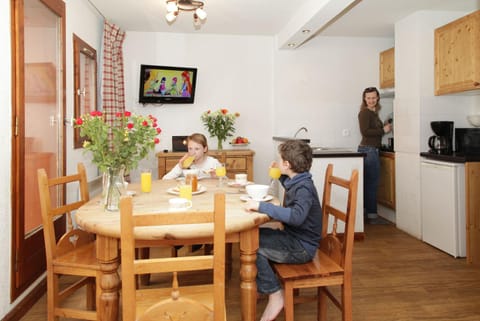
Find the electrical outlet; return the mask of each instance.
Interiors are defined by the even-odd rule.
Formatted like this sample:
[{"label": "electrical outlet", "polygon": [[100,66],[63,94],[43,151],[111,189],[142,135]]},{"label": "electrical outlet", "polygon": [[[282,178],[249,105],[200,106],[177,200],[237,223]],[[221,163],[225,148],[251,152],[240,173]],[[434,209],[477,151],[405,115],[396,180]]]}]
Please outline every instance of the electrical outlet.
[{"label": "electrical outlet", "polygon": [[350,136],[350,130],[348,129],[343,129],[342,132],[342,136],[345,137]]}]

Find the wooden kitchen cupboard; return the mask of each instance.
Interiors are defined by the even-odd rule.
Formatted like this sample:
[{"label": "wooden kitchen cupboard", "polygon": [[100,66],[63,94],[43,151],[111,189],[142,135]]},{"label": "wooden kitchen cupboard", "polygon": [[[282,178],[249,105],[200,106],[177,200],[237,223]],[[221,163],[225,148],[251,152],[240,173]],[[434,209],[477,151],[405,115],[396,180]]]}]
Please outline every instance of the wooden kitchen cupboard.
[{"label": "wooden kitchen cupboard", "polygon": [[471,90],[480,89],[480,9],[470,14],[439,28],[435,29],[435,95],[463,92]]},{"label": "wooden kitchen cupboard", "polygon": [[395,84],[394,79],[394,48],[390,48],[380,53],[380,63],[379,61],[380,67],[380,88],[393,88]]},{"label": "wooden kitchen cupboard", "polygon": [[[248,181],[254,181],[253,158],[255,153],[253,150],[245,149],[240,149],[238,150],[209,150],[208,155],[216,158],[221,162],[226,164],[227,176],[232,179],[233,179],[236,173],[246,173]],[[158,178],[160,179],[176,165],[181,157],[185,156],[185,152],[160,152],[156,154],[158,161]]]},{"label": "wooden kitchen cupboard", "polygon": [[480,186],[480,162],[467,162],[465,165],[465,187],[466,195],[465,199],[466,203],[466,248],[467,262],[480,265]]},{"label": "wooden kitchen cupboard", "polygon": [[391,152],[380,152],[380,178],[378,187],[377,192],[377,202],[385,206],[395,210],[395,201],[396,203],[395,194],[395,154]]}]

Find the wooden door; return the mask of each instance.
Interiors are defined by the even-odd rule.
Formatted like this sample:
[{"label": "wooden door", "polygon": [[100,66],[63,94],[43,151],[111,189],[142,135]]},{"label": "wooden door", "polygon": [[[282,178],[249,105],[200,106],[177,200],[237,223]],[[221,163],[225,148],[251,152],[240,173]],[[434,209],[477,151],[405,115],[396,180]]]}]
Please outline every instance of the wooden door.
[{"label": "wooden door", "polygon": [[466,246],[467,262],[480,265],[480,199],[478,196],[480,192],[480,163],[476,162],[468,162],[465,164],[466,190],[466,196],[465,200],[466,204]]},{"label": "wooden door", "polygon": [[[45,168],[51,177],[63,175],[65,166],[64,162],[65,130],[63,122],[65,103],[65,77],[64,73],[65,59],[64,55],[65,49],[65,3],[61,0],[12,0],[12,36],[14,47],[12,69],[14,82],[13,91],[13,108],[14,126],[13,130],[12,173],[13,178],[12,193],[13,215],[12,238],[12,265],[11,300],[17,297],[45,271],[45,259],[44,246],[37,180],[37,168]],[[63,192],[57,195],[57,202],[63,201]]]}]

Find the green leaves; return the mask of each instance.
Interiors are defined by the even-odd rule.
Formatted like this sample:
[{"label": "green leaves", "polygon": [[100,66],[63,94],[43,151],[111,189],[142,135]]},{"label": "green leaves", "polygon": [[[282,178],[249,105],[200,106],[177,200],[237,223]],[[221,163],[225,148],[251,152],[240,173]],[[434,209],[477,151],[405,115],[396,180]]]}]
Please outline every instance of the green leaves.
[{"label": "green leaves", "polygon": [[87,138],[83,146],[86,151],[91,152],[93,157],[92,162],[96,164],[101,171],[105,172],[109,168],[119,168],[123,165],[128,170],[138,167],[139,161],[146,157],[149,153],[160,140],[156,137],[162,131],[158,127],[156,118],[150,115],[148,116],[134,115],[127,111],[124,113],[117,113],[113,121],[112,125],[107,124],[101,112],[94,111],[89,114],[83,115],[75,121],[75,127],[80,128],[80,136]]}]

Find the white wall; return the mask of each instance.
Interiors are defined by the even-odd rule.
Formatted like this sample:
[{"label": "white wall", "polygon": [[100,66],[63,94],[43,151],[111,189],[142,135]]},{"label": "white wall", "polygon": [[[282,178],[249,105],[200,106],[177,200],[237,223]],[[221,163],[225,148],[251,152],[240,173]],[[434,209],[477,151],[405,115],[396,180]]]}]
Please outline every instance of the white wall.
[{"label": "white wall", "polygon": [[[194,132],[200,132],[206,135],[211,149],[217,149],[217,139],[210,138],[200,119],[201,114],[205,111],[226,108],[230,111],[241,113],[235,124],[235,135],[244,136],[250,139],[249,147],[257,152],[254,158],[255,181],[268,182],[267,169],[271,158],[270,151],[273,118],[272,51],[274,46],[272,37],[260,36],[238,36],[127,32],[124,47],[126,102],[126,109],[136,113],[151,114],[158,118],[158,123],[162,130],[160,137],[161,143],[156,147],[156,151],[171,150],[171,135],[188,135]],[[142,105],[138,103],[138,95],[141,64],[193,67],[198,68],[196,91],[194,104]],[[150,167],[157,176],[157,161],[152,152],[149,158],[141,162],[140,167]],[[133,179],[138,179],[138,173],[134,170]],[[226,149],[231,148],[227,143],[222,146]]]},{"label": "white wall", "polygon": [[[358,38],[336,37],[317,37],[296,50],[275,51],[274,87],[275,97],[275,113],[274,132],[275,136],[292,136],[299,127],[304,126],[308,128],[312,146],[348,147],[356,150],[361,138],[358,126],[357,116],[362,100],[362,93],[365,87],[379,86],[379,53],[393,46],[393,38]],[[381,115],[392,111],[392,98],[380,100],[384,109]],[[345,137],[341,135],[344,129],[348,130],[351,135]]]},{"label": "white wall", "polygon": [[395,24],[395,105],[394,109],[395,117],[396,183],[396,219],[397,227],[416,237],[421,238],[420,194],[420,158],[419,153],[428,151],[427,140],[433,133],[430,128],[430,122],[436,120],[451,120],[455,122],[455,127],[470,127],[466,120],[466,115],[480,108],[480,97],[469,94],[434,96],[434,29],[465,15],[465,12],[431,12],[423,11],[410,15]]}]

